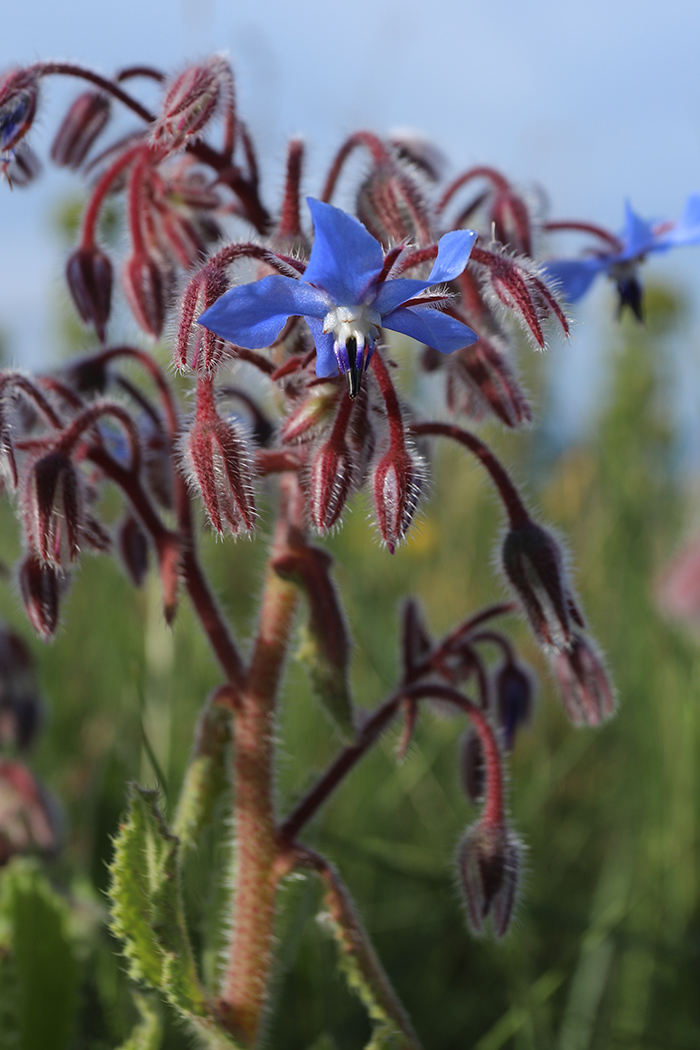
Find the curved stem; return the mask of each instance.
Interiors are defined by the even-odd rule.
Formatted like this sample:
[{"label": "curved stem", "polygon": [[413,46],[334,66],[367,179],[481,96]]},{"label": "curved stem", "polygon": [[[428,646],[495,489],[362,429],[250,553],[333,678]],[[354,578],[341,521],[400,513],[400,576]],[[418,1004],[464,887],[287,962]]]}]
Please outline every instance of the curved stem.
[{"label": "curved stem", "polygon": [[503,192],[509,189],[509,182],[496,170],[487,166],[477,166],[461,174],[448,185],[436,205],[436,215],[440,214],[457,191],[468,182],[477,178],[485,178],[491,182],[495,190]]},{"label": "curved stem", "polygon": [[383,142],[375,135],[370,132],[360,131],[350,136],[340,148],[333,162],[319,199],[327,203],[333,194],[339,176],[348,157],[358,146],[365,146],[371,154],[376,165],[389,163],[391,159],[391,154]]},{"label": "curved stem", "polygon": [[413,423],[410,428],[414,435],[443,436],[451,439],[464,446],[478,458],[489,474],[498,491],[507,513],[512,528],[522,526],[529,521],[530,517],[518,492],[504,467],[486,444],[474,435],[455,425],[439,423]]},{"label": "curved stem", "polygon": [[90,70],[72,63],[60,62],[37,63],[33,68],[40,76],[53,75],[67,75],[86,80],[111,95],[147,122],[152,122],[155,118],[152,113],[131,96],[124,91],[114,82]]},{"label": "curved stem", "polygon": [[562,231],[572,231],[588,233],[601,239],[607,244],[616,252],[622,251],[623,245],[621,240],[604,228],[588,222],[563,220],[557,221],[547,222],[543,224],[542,229],[549,232]]}]

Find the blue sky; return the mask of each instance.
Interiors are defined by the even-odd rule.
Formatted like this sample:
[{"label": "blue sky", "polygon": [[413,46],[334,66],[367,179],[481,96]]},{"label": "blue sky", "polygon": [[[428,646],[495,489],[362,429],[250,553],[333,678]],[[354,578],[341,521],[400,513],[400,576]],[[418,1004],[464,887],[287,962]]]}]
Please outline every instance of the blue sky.
[{"label": "blue sky", "polygon": [[[449,157],[453,171],[474,163],[491,163],[524,186],[545,188],[553,217],[588,218],[618,228],[625,196],[644,217],[677,217],[688,192],[700,189],[700,79],[697,62],[700,10],[697,0],[668,0],[664,3],[622,0],[590,0],[584,5],[552,0],[472,4],[463,0],[339,0],[333,5],[307,0],[266,0],[257,4],[227,0],[124,0],[112,6],[87,0],[28,0],[4,5],[0,68],[41,58],[71,58],[109,72],[122,65],[145,61],[170,70],[213,51],[227,51],[235,67],[241,109],[259,144],[268,173],[267,193],[274,201],[287,137],[302,132],[310,147],[309,191],[344,134],[364,125],[380,132],[408,125],[429,135]],[[46,170],[42,184],[27,192],[0,190],[0,221],[5,249],[0,264],[0,328],[9,334],[16,357],[38,356],[47,337],[42,301],[60,263],[56,248],[42,239],[52,194],[73,184],[65,175]],[[613,301],[603,287],[586,304],[574,343],[553,350],[563,361],[562,398],[572,398],[587,370]],[[700,250],[689,249],[653,262],[650,272],[683,280],[694,296],[700,296]],[[32,143],[43,156],[60,107],[77,89],[56,81],[46,84],[42,118]],[[698,346],[700,327],[697,310],[692,341]]]}]

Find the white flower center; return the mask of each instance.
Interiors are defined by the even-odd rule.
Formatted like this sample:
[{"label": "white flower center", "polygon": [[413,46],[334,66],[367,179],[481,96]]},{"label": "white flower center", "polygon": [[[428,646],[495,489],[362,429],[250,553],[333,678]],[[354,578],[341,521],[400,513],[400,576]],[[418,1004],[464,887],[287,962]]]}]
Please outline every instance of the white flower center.
[{"label": "white flower center", "polygon": [[354,338],[358,349],[362,349],[367,343],[373,344],[378,335],[378,330],[381,324],[381,316],[378,311],[374,310],[369,305],[360,304],[351,306],[337,306],[333,308],[326,314],[323,324],[323,333],[333,333],[335,346],[346,346],[349,340]]}]

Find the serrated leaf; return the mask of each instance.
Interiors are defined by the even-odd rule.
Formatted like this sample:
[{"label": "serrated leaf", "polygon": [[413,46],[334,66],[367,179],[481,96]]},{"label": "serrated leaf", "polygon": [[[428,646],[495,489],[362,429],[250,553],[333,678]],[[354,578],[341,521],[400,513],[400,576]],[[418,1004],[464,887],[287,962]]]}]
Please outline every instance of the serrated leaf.
[{"label": "serrated leaf", "polygon": [[122,941],[132,977],[162,992],[168,1001],[183,1014],[205,1016],[207,1012],[206,1000],[198,979],[186,928],[181,898],[178,859],[179,841],[168,830],[157,806],[157,793],[136,788],[132,792],[128,814],[115,841],[114,857],[110,867],[111,929]]},{"label": "serrated leaf", "polygon": [[156,1004],[147,996],[138,994],[134,996],[142,1020],[137,1024],[129,1038],[121,1046],[118,1050],[159,1050],[163,1034],[160,1014]]},{"label": "serrated leaf", "polygon": [[[4,917],[5,943],[0,947],[2,986],[0,997],[2,1020],[8,1025],[2,1029],[3,1046],[12,1047],[16,1035],[16,1046],[22,1050],[62,1050],[69,1045],[74,1031],[79,1003],[80,970],[67,929],[67,908],[33,861],[14,861],[3,871],[0,880],[0,911]],[[8,1000],[14,994],[14,1006]]]},{"label": "serrated leaf", "polygon": [[197,846],[202,830],[213,821],[218,801],[229,786],[227,771],[228,744],[230,739],[230,713],[223,708],[214,705],[205,709],[199,723],[194,752],[185,776],[173,829],[180,842],[181,858],[185,851],[193,849]]}]

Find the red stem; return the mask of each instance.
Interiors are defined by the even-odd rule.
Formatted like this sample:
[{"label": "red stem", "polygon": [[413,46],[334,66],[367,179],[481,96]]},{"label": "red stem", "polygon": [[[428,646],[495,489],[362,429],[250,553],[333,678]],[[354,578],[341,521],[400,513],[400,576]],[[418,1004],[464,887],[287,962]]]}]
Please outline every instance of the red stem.
[{"label": "red stem", "polygon": [[395,448],[405,449],[405,432],[398,398],[386,365],[380,352],[375,352],[372,358],[372,367],[383,398],[386,406],[391,445]]},{"label": "red stem", "polygon": [[547,222],[543,224],[543,230],[552,232],[557,231],[575,231],[588,233],[601,239],[607,243],[614,251],[618,252],[622,250],[623,245],[620,239],[605,229],[597,225],[585,222],[564,220],[560,221]]},{"label": "red stem", "polygon": [[468,170],[460,175],[447,186],[436,206],[436,215],[440,214],[457,191],[468,182],[476,178],[485,178],[489,180],[497,191],[506,191],[510,188],[508,181],[496,170],[487,166],[478,166]]},{"label": "red stem", "polygon": [[143,143],[139,142],[121,154],[100,179],[93,193],[84,215],[81,242],[81,246],[85,249],[95,248],[95,229],[100,210],[112,185],[124,170],[144,148]]},{"label": "red stem", "polygon": [[348,157],[357,147],[362,146],[368,149],[376,165],[391,163],[391,155],[386,146],[376,135],[365,131],[359,131],[348,138],[337,153],[327,177],[320,199],[325,202],[329,201],[334,191],[339,176]]}]

